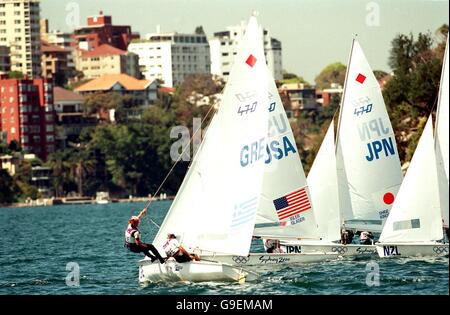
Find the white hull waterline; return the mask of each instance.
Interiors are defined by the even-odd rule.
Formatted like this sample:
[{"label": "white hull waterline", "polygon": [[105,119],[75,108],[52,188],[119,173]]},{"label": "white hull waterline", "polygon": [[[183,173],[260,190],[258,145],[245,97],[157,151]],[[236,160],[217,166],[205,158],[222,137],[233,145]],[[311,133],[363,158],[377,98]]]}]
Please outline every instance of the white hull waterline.
[{"label": "white hull waterline", "polygon": [[441,256],[449,256],[449,244],[435,243],[412,243],[408,244],[394,243],[377,243],[376,247],[379,257],[383,258],[388,257],[421,257],[432,256],[436,257]]},{"label": "white hull waterline", "polygon": [[290,254],[282,253],[251,253],[247,256],[227,255],[214,255],[210,256],[204,255],[201,259],[208,260],[212,260],[231,265],[242,267],[244,266],[250,270],[263,271],[272,270],[277,267],[281,268],[289,265],[297,264],[321,262],[321,261],[332,260],[339,258],[338,253],[294,253]]},{"label": "white hull waterline", "polygon": [[206,281],[221,282],[236,282],[243,283],[249,281],[255,281],[259,276],[258,274],[251,271],[245,270],[241,267],[235,267],[225,263],[209,261],[194,261],[183,263],[177,263],[174,259],[170,259],[163,264],[156,262],[152,263],[149,259],[144,259],[139,262],[139,282],[142,284],[154,282],[202,282]]},{"label": "white hull waterline", "polygon": [[292,253],[335,253],[342,256],[370,256],[378,254],[374,245],[368,245],[348,244],[346,245],[337,243],[327,242],[321,242],[302,242],[285,244],[281,244],[280,247],[282,251],[289,254]]}]

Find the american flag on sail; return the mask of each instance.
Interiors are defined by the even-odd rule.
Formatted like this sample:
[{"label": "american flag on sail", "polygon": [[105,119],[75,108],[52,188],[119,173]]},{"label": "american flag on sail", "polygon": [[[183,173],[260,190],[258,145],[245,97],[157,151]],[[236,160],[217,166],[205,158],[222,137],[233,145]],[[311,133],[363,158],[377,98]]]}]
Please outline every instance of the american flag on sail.
[{"label": "american flag on sail", "polygon": [[284,219],[288,218],[297,214],[311,209],[311,204],[309,200],[308,196],[306,192],[306,188],[305,187],[296,190],[286,195],[276,199],[273,202],[277,212],[278,218],[280,221]]}]

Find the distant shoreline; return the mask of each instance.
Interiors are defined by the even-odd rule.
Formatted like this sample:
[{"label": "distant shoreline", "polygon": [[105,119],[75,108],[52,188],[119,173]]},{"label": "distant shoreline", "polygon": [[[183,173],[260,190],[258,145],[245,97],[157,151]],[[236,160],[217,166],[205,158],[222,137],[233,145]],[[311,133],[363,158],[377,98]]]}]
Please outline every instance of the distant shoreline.
[{"label": "distant shoreline", "polygon": [[[43,206],[66,205],[89,204],[99,204],[122,203],[147,202],[150,199],[147,197],[139,197],[125,198],[119,199],[113,198],[109,200],[96,200],[95,198],[85,197],[72,197],[70,198],[56,198],[42,199],[32,200],[29,202],[16,203],[8,204],[0,204],[0,208],[13,208],[36,207]],[[168,196],[165,198],[157,198],[153,197],[151,201],[158,201],[173,200],[175,196]]]}]

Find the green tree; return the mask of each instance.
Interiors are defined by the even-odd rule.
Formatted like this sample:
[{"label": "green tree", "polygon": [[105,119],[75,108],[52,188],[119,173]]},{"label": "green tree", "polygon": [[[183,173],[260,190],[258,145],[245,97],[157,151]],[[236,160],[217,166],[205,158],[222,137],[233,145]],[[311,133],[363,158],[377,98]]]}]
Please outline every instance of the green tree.
[{"label": "green tree", "polygon": [[15,197],[13,179],[8,173],[5,169],[0,169],[0,204],[7,204],[11,203],[15,201]]},{"label": "green tree", "polygon": [[69,161],[72,151],[73,150],[67,150],[57,151],[50,155],[47,160],[46,165],[52,169],[53,174],[53,185],[56,197],[63,197],[65,192],[64,188],[71,184],[71,176],[70,172],[71,164]]},{"label": "green tree", "polygon": [[[392,48],[390,53],[389,62],[394,74],[392,78],[384,85],[383,95],[395,133],[401,162],[409,161],[414,151],[423,128],[423,120],[433,111],[437,98],[442,66],[443,54],[443,48],[446,38],[443,34],[436,39],[440,41],[436,44],[430,32],[418,34],[417,39],[412,35],[399,34],[392,41]],[[449,28],[444,25],[439,29],[444,30]]]},{"label": "green tree", "polygon": [[16,172],[13,177],[15,193],[18,199],[22,201],[27,198],[36,199],[41,197],[36,187],[30,184],[32,169],[33,166],[42,165],[42,163],[38,158],[33,160],[23,160],[19,165]]},{"label": "green tree", "polygon": [[380,70],[374,70],[373,72],[375,76],[376,79],[379,80],[389,75],[387,72]]},{"label": "green tree", "polygon": [[340,62],[336,62],[329,65],[325,67],[315,79],[316,87],[319,89],[331,88],[330,87],[332,83],[337,83],[343,86],[344,85],[346,70],[346,66]]},{"label": "green tree", "polygon": [[90,150],[83,148],[73,150],[69,160],[70,166],[71,174],[77,184],[78,190],[78,194],[82,197],[84,194],[83,185],[85,177],[94,173],[95,171],[95,161],[91,157]]},{"label": "green tree", "polygon": [[280,83],[281,84],[296,83],[300,83],[309,84],[304,78],[293,73],[286,72],[286,70],[283,70],[283,78]]},{"label": "green tree", "polygon": [[22,72],[18,71],[11,71],[8,73],[8,77],[11,79],[23,79],[25,76]]}]

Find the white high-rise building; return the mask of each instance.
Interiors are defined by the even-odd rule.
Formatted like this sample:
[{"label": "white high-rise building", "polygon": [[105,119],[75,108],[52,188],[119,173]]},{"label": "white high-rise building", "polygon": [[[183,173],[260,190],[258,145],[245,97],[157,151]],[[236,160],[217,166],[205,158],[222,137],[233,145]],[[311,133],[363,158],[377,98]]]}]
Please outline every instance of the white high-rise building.
[{"label": "white high-rise building", "polygon": [[40,17],[39,0],[0,0],[0,45],[6,45],[10,47],[11,63],[11,71],[18,71],[30,77],[39,77],[41,74],[41,56],[40,33]]},{"label": "white high-rise building", "polygon": [[[211,73],[219,76],[226,80],[227,80],[234,58],[237,53],[238,46],[243,37],[246,26],[245,22],[241,22],[241,24],[236,26],[228,26],[225,31],[215,32],[213,38],[209,40],[211,55]],[[271,38],[269,32],[264,29],[263,31],[264,49],[268,66],[273,76],[277,80],[282,80],[282,51],[281,42],[275,38]]]},{"label": "white high-rise building", "polygon": [[135,40],[128,46],[128,50],[139,56],[139,64],[141,72],[147,80],[161,79],[164,86],[171,87],[181,84],[184,80],[186,76],[193,74],[207,74],[211,73],[210,64],[210,50],[206,35],[202,34],[156,33],[147,35],[145,40]]}]

